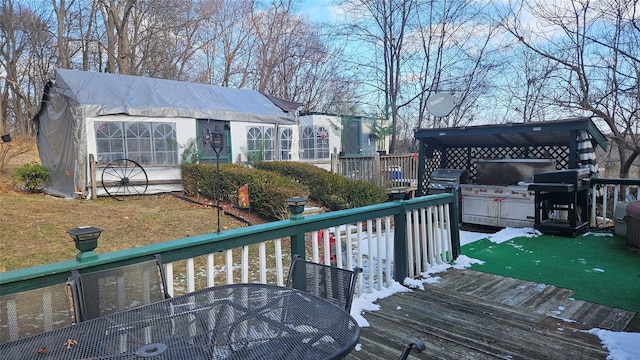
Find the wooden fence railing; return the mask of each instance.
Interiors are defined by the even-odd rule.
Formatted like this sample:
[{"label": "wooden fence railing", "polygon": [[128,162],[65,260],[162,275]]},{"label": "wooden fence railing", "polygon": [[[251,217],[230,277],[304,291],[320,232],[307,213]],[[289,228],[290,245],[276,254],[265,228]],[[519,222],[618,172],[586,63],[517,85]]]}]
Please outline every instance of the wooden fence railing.
[{"label": "wooden fence railing", "polygon": [[604,178],[591,178],[591,184],[592,188],[591,195],[591,207],[590,226],[596,228],[605,228],[615,226],[615,222],[623,219],[616,219],[620,216],[624,217],[625,213],[616,215],[620,203],[636,200],[640,200],[640,179],[637,178],[633,179],[629,178],[625,179],[621,178],[614,179]]},{"label": "wooden fence railing", "polygon": [[417,189],[418,179],[418,158],[417,154],[398,154],[384,155],[376,154],[370,157],[349,157],[332,154],[331,171],[351,179],[363,180],[375,184],[384,188],[391,192],[413,192]]}]

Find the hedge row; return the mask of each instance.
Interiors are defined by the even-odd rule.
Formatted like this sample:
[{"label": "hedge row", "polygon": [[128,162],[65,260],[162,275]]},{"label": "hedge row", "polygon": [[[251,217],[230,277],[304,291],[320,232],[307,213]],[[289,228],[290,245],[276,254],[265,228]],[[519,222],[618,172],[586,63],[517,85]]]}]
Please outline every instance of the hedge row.
[{"label": "hedge row", "polygon": [[[309,192],[306,187],[289,178],[268,171],[253,169],[233,164],[220,164],[220,181],[221,199],[237,203],[238,195],[238,189],[248,183],[251,210],[255,210],[263,216],[274,219],[285,219],[290,216],[285,202],[287,198],[298,196],[309,197]],[[217,173],[215,164],[182,164],[182,180],[185,191],[190,194],[215,199]]]},{"label": "hedge row", "polygon": [[299,183],[304,185],[309,189],[311,198],[332,211],[359,207],[381,203],[387,200],[386,190],[382,187],[359,180],[352,180],[315,166],[301,162],[283,161],[278,161],[274,162],[260,162],[253,165],[257,169],[277,173],[288,178],[293,179]]}]

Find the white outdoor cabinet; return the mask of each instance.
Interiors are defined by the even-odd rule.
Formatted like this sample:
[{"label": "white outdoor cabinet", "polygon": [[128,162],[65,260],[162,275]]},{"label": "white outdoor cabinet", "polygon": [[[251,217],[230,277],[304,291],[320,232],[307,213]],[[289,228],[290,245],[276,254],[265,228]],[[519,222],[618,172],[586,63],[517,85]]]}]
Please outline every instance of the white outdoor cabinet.
[{"label": "white outdoor cabinet", "polygon": [[534,192],[527,190],[527,186],[497,186],[483,185],[461,184],[462,206],[462,222],[465,223],[499,227],[532,227],[534,224],[535,205],[534,198]]}]

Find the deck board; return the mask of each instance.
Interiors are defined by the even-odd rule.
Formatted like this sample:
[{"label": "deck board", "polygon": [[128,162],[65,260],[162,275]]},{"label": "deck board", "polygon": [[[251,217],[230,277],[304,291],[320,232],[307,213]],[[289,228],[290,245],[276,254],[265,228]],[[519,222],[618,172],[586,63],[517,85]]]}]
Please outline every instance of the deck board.
[{"label": "deck board", "polygon": [[422,353],[412,353],[411,359],[605,359],[609,353],[602,346],[598,337],[585,331],[594,327],[618,331],[636,331],[640,323],[640,317],[636,313],[572,299],[572,290],[467,270],[451,270],[438,274],[440,281],[430,285],[425,285],[425,289],[396,294],[376,302],[382,307],[380,311],[366,312],[364,316],[371,326],[362,328],[358,349],[353,351],[346,359],[393,359],[398,357],[408,339],[416,338],[425,342],[427,349]]}]

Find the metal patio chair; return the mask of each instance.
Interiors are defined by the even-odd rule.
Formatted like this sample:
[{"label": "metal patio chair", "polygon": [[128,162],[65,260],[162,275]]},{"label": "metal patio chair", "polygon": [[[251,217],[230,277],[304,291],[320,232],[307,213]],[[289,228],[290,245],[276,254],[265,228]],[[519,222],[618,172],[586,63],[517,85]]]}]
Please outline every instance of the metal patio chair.
[{"label": "metal patio chair", "polygon": [[77,298],[78,308],[76,312],[79,321],[83,321],[163,300],[171,297],[166,290],[166,281],[160,255],[155,255],[153,259],[139,263],[108,269],[84,273],[73,270],[70,282]]},{"label": "metal patio chair", "polygon": [[303,260],[299,255],[294,255],[293,259],[286,283],[287,287],[293,288],[310,293],[325,299],[330,302],[350,312],[351,306],[353,299],[357,278],[362,269],[357,267],[353,270],[343,269],[336,267],[307,261]]},{"label": "metal patio chair", "polygon": [[67,282],[12,294],[0,296],[0,344],[24,338],[73,324],[75,321],[71,293],[69,289],[69,285]]},{"label": "metal patio chair", "polygon": [[406,345],[405,346],[398,360],[403,360],[407,359],[409,355],[412,350],[418,353],[422,352],[426,347],[424,343],[420,340],[416,339],[412,339],[411,342]]}]

